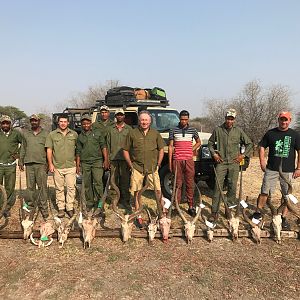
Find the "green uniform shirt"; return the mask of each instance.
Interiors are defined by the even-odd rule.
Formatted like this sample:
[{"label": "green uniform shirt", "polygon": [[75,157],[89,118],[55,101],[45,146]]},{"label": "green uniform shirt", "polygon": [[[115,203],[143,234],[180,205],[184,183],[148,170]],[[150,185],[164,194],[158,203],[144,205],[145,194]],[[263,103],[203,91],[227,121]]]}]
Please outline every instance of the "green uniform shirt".
[{"label": "green uniform shirt", "polygon": [[16,158],[13,158],[13,155],[18,155],[19,153],[19,146],[22,142],[22,133],[19,131],[15,129],[11,129],[8,135],[8,137],[0,128],[0,163],[5,164],[9,163],[9,164],[14,162]]},{"label": "green uniform shirt", "polygon": [[76,132],[68,128],[65,136],[58,127],[56,130],[50,132],[47,137],[45,147],[53,149],[53,161],[54,167],[58,169],[69,168],[75,167],[75,153],[76,141],[78,136]]},{"label": "green uniform shirt", "polygon": [[110,119],[109,119],[104,122],[103,120],[97,121],[93,123],[92,128],[94,131],[98,130],[102,131],[101,132],[105,139],[108,132],[108,129],[116,123]]},{"label": "green uniform shirt", "polygon": [[107,142],[110,160],[125,160],[123,153],[123,146],[125,142],[127,136],[132,129],[130,126],[124,123],[124,126],[120,132],[116,126],[117,125],[111,126],[109,127],[107,135]]},{"label": "green uniform shirt", "polygon": [[47,162],[45,145],[48,134],[50,133],[42,128],[40,132],[36,134],[30,129],[23,132],[23,141],[21,146],[20,155],[20,162],[18,162],[22,165],[27,163],[31,163],[46,164]]},{"label": "green uniform shirt", "polygon": [[150,128],[146,135],[144,133],[140,128],[136,128],[131,130],[127,136],[123,149],[127,151],[131,154],[131,158],[134,168],[140,172],[144,174],[147,172],[151,173],[153,168],[155,169],[157,165],[158,157],[158,151],[164,148],[165,144],[161,136],[157,130]]},{"label": "green uniform shirt", "polygon": [[76,150],[76,155],[79,155],[82,162],[88,162],[92,163],[103,159],[102,150],[100,150],[107,147],[103,136],[100,130],[91,131],[93,130],[91,130],[87,132],[83,131],[82,131],[78,137],[77,141]]},{"label": "green uniform shirt", "polygon": [[244,155],[249,157],[253,146],[253,144],[248,136],[244,132],[243,130],[238,127],[234,126],[229,130],[226,129],[225,124],[223,124],[216,128],[209,139],[208,144],[209,150],[213,156],[217,150],[224,162],[228,163],[232,163],[235,158],[240,154],[240,148],[241,144],[244,144],[246,148],[245,149]]}]

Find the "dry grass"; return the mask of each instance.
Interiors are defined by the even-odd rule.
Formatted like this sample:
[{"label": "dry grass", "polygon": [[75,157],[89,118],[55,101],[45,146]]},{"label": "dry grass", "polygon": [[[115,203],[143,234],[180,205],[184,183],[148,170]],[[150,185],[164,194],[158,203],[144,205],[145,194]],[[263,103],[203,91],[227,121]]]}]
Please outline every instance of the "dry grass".
[{"label": "dry grass", "polygon": [[[132,299],[136,298],[145,299],[254,299],[299,299],[299,292],[300,260],[298,255],[300,248],[299,240],[288,239],[280,246],[270,239],[264,239],[259,247],[249,239],[241,238],[236,244],[226,238],[217,238],[211,244],[202,238],[195,238],[191,245],[187,245],[183,239],[173,238],[166,245],[157,239],[152,247],[143,239],[133,239],[125,245],[118,239],[98,239],[94,241],[91,249],[83,250],[80,239],[69,239],[64,249],[59,249],[57,242],[47,249],[40,249],[28,243],[24,243],[20,240],[0,240],[0,263],[2,270],[0,277],[0,299]],[[254,203],[260,188],[262,176],[257,159],[253,159],[244,177],[244,197],[249,196],[250,202]],[[118,221],[106,206],[107,220],[105,225],[112,228],[118,228]],[[211,201],[211,193],[204,183],[200,184],[204,202],[209,208]],[[8,229],[21,230],[17,217],[18,205],[17,203]],[[150,207],[154,208],[155,201],[149,191],[143,201]],[[173,227],[181,227],[181,222],[178,217],[174,217]],[[299,198],[299,183],[295,182],[295,195]],[[290,220],[296,230],[294,220],[291,216]],[[279,201],[279,191],[275,200]],[[24,180],[21,187],[25,187]]]}]

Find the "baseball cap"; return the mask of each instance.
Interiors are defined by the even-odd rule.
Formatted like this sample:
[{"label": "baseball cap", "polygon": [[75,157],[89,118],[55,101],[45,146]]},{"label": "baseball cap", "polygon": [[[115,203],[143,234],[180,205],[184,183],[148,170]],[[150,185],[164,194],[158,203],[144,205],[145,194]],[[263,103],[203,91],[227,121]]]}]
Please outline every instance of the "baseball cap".
[{"label": "baseball cap", "polygon": [[124,115],[125,114],[123,109],[122,108],[118,108],[115,112],[116,113],[113,115],[122,114]]},{"label": "baseball cap", "polygon": [[40,120],[40,118],[37,114],[33,114],[29,117],[30,121],[32,119],[36,120]]},{"label": "baseball cap", "polygon": [[278,118],[284,117],[288,119],[289,120],[291,120],[291,113],[287,111],[283,111],[279,113]]},{"label": "baseball cap", "polygon": [[7,115],[2,115],[0,119],[0,121],[1,123],[7,121],[5,122],[10,122],[11,123],[12,122],[11,118]]},{"label": "baseball cap", "polygon": [[100,107],[100,111],[104,110],[109,111],[109,107],[105,105],[103,105]]},{"label": "baseball cap", "polygon": [[91,121],[91,117],[87,114],[85,114],[81,117],[81,121],[86,120],[87,120]]},{"label": "baseball cap", "polygon": [[236,110],[232,108],[230,109],[228,109],[225,116],[227,117],[231,117],[236,118]]}]

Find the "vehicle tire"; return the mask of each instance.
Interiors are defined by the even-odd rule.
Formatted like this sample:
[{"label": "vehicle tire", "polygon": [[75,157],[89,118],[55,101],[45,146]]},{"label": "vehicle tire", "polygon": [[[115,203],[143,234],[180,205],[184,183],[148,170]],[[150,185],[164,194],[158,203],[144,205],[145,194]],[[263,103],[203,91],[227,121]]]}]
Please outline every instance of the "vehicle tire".
[{"label": "vehicle tire", "polygon": [[172,186],[171,177],[172,175],[167,164],[160,169],[159,173],[161,185],[161,189],[164,197],[171,199],[172,190]]}]

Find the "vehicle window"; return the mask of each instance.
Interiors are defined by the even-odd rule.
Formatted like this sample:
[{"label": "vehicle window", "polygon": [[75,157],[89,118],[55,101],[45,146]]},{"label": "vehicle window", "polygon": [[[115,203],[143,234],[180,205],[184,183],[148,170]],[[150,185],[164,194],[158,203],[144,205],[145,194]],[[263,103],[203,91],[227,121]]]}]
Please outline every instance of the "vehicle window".
[{"label": "vehicle window", "polygon": [[152,117],[152,127],[161,132],[167,131],[171,128],[173,128],[177,126],[179,122],[179,115],[177,111],[175,110],[166,111],[164,110],[151,110],[150,113]]}]

